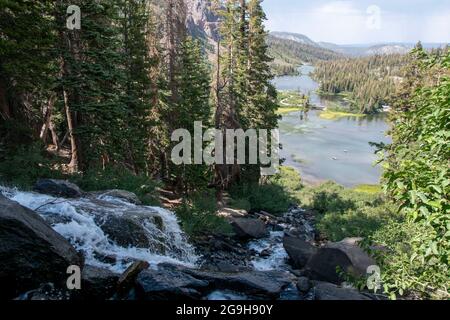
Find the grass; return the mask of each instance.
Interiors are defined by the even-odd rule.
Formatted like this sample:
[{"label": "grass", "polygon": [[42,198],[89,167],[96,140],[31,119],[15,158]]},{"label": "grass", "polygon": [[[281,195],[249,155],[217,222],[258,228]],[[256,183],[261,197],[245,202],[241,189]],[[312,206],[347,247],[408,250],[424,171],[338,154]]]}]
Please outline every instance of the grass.
[{"label": "grass", "polygon": [[304,96],[300,93],[295,91],[278,91],[278,98],[279,108],[277,113],[281,115],[303,110],[308,98]]},{"label": "grass", "polygon": [[316,225],[322,236],[332,241],[339,241],[348,237],[361,237],[365,238],[369,237],[382,227],[393,221],[397,221],[399,217],[395,210],[394,206],[386,200],[383,194],[377,191],[376,186],[361,186],[354,189],[349,189],[341,186],[333,182],[328,182],[321,185],[312,187],[306,187],[297,194],[297,198],[303,208],[313,210],[316,214]]},{"label": "grass", "polygon": [[345,117],[365,117],[365,114],[347,112],[341,111],[336,111],[327,109],[327,110],[322,111],[319,116],[320,116],[320,118],[327,120],[336,120]]},{"label": "grass", "polygon": [[382,192],[382,189],[380,185],[373,185],[367,184],[363,184],[355,187],[353,190],[357,192],[372,194],[377,194]]},{"label": "grass", "polygon": [[295,112],[302,110],[302,108],[296,107],[281,107],[277,109],[277,114],[282,115],[283,115]]}]

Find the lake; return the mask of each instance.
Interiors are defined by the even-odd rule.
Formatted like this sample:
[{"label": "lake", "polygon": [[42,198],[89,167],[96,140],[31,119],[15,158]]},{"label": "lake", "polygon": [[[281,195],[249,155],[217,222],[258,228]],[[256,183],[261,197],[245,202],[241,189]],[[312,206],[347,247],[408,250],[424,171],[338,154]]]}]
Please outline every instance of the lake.
[{"label": "lake", "polygon": [[[285,115],[279,124],[282,147],[281,156],[286,159],[284,164],[298,169],[301,173],[303,180],[308,183],[316,183],[331,180],[347,187],[351,187],[361,184],[378,184],[381,176],[381,166],[373,166],[377,159],[374,148],[368,142],[380,142],[389,143],[389,139],[385,134],[388,128],[384,115],[360,117],[343,117],[333,120],[326,120],[319,117],[321,111],[311,110],[307,118],[301,119],[299,111]],[[345,102],[341,97],[319,96],[315,91],[320,87],[309,75],[315,68],[311,66],[301,66],[301,76],[286,76],[274,78],[274,83],[278,90],[298,91],[310,95],[312,104],[321,107],[325,107],[331,103],[338,103],[345,108]]]}]

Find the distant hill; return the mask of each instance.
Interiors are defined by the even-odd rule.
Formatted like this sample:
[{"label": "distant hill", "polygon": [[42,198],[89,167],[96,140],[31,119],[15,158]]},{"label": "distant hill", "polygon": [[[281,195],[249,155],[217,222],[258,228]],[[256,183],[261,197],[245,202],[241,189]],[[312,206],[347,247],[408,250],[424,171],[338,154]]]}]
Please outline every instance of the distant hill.
[{"label": "distant hill", "polygon": [[302,34],[293,33],[285,32],[271,32],[271,36],[281,39],[289,40],[308,45],[313,46],[318,46],[318,44],[306,36]]},{"label": "distant hill", "polygon": [[[271,36],[281,39],[290,40],[305,44],[330,50],[346,56],[364,56],[390,54],[407,54],[417,43],[389,43],[367,44],[355,44],[341,45],[328,42],[316,42],[302,34],[286,32],[272,32]],[[422,44],[425,49],[432,49],[446,46],[446,43],[424,43]]]},{"label": "distant hill", "polygon": [[267,41],[270,56],[274,58],[272,65],[272,69],[276,75],[296,74],[298,66],[304,63],[309,63],[313,64],[319,61],[326,61],[336,59],[343,57],[341,54],[325,48],[321,47],[305,36],[301,37],[295,36],[294,34],[282,33],[271,33],[268,37]]}]

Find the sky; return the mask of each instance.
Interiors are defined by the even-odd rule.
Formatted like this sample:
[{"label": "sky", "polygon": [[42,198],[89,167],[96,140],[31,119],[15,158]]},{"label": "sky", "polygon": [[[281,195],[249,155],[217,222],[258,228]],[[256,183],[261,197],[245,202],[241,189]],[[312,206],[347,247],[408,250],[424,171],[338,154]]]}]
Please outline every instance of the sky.
[{"label": "sky", "polygon": [[340,1],[326,0],[264,0],[263,4],[268,20],[265,24],[270,31],[284,31],[304,34],[315,41],[321,41],[339,44],[362,44],[396,42],[404,42],[415,43],[420,40],[427,43],[450,43],[450,0],[344,0]]}]

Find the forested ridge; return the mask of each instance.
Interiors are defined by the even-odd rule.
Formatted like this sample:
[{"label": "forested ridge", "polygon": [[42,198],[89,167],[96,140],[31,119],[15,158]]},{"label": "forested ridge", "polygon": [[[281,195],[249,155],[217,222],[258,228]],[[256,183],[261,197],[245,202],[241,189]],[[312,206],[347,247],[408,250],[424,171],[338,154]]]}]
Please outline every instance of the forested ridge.
[{"label": "forested ridge", "polygon": [[352,108],[357,111],[363,113],[375,113],[379,111],[383,105],[388,105],[390,97],[398,85],[402,82],[405,75],[404,68],[408,60],[408,56],[395,54],[396,55],[378,55],[367,57],[342,59],[326,62],[318,62],[313,75],[316,80],[320,82],[320,90],[325,93],[332,94],[348,93]]},{"label": "forested ridge", "polygon": [[280,75],[295,74],[302,63],[307,63],[314,64],[320,61],[327,61],[337,59],[342,57],[342,55],[331,50],[308,44],[299,43],[293,40],[283,39],[269,34],[267,41],[269,48],[269,54],[274,60],[271,65],[273,70],[276,75]]}]

